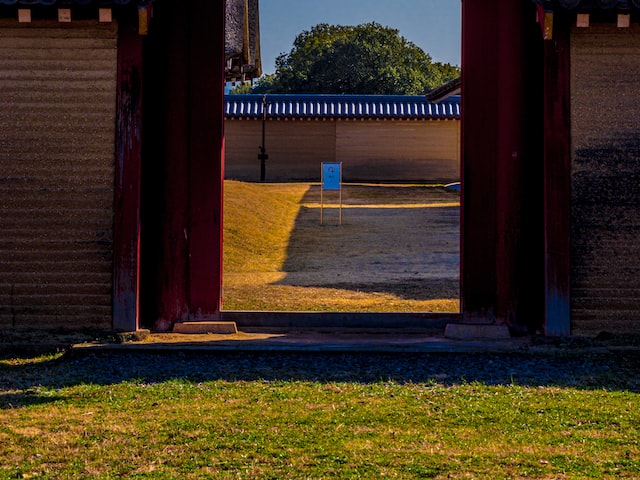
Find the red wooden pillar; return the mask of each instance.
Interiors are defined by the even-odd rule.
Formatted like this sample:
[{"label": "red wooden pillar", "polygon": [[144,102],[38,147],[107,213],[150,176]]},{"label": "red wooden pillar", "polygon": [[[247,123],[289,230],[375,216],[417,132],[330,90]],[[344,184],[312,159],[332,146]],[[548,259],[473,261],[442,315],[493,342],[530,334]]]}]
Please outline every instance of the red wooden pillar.
[{"label": "red wooden pillar", "polygon": [[524,74],[526,33],[524,27],[524,3],[511,0],[475,0],[462,2],[462,186],[462,303],[463,317],[465,322],[510,323],[516,320],[522,271],[517,263],[521,260],[523,209],[522,166],[527,154],[525,147],[526,89]]},{"label": "red wooden pillar", "polygon": [[224,147],[223,122],[224,118],[224,35],[225,1],[191,0],[190,7],[189,104],[189,225],[189,293],[188,300],[191,320],[219,319],[221,304],[222,262],[222,218],[224,174],[223,169]]},{"label": "red wooden pillar", "polygon": [[461,299],[464,322],[485,322],[494,320],[496,304],[496,269],[494,248],[496,241],[495,192],[497,187],[495,173],[497,118],[495,107],[498,100],[498,92],[494,85],[497,79],[497,35],[494,9],[489,1],[462,1],[462,109],[461,180],[462,184],[461,201]]},{"label": "red wooden pillar", "polygon": [[114,244],[113,321],[112,326],[115,331],[135,331],[138,327],[139,302],[140,216],[142,97],[142,50],[143,40],[137,30],[137,16],[120,18],[118,37],[116,132],[115,192],[114,201]]},{"label": "red wooden pillar", "polygon": [[157,8],[157,25],[161,32],[158,48],[165,49],[155,70],[160,85],[157,100],[163,106],[156,111],[164,120],[153,119],[159,123],[158,135],[150,134],[147,141],[156,142],[155,152],[163,159],[158,162],[164,186],[161,193],[159,236],[160,245],[158,258],[157,315],[168,322],[217,319],[220,313],[221,290],[223,150],[224,50],[224,34],[225,2],[221,0],[194,0],[187,2],[179,0],[168,0]]},{"label": "red wooden pillar", "polygon": [[[149,108],[155,108],[155,116],[149,120],[158,126],[153,133],[146,134],[145,143],[150,143],[155,149],[152,154],[158,158],[157,166],[146,162],[145,185],[153,172],[158,178],[158,185],[154,193],[159,224],[155,232],[156,238],[150,238],[144,232],[143,255],[153,246],[149,243],[156,241],[159,245],[155,265],[149,265],[149,269],[154,268],[155,278],[147,280],[158,283],[153,294],[156,305],[158,319],[144,320],[149,324],[162,319],[158,328],[165,329],[173,322],[188,319],[189,312],[187,299],[188,291],[188,213],[189,199],[188,188],[189,160],[188,137],[189,126],[188,115],[188,26],[187,3],[178,0],[156,4],[152,32],[156,44],[154,53],[159,59],[153,74],[158,85],[153,100],[158,104],[152,104]],[[144,225],[146,232],[150,229]]]},{"label": "red wooden pillar", "polygon": [[545,40],[544,55],[545,77],[544,128],[544,207],[545,267],[545,334],[551,336],[562,336],[570,334],[570,178],[571,153],[570,75],[569,69],[570,57],[570,27],[568,15],[561,12],[554,12],[554,30],[552,39]]},{"label": "red wooden pillar", "polygon": [[497,237],[496,241],[497,283],[497,320],[501,323],[516,324],[520,323],[518,308],[523,299],[523,293],[520,288],[522,275],[527,275],[521,262],[521,249],[525,248],[523,225],[525,213],[524,204],[525,182],[532,179],[523,178],[524,164],[528,159],[525,138],[525,129],[526,119],[529,113],[526,106],[527,86],[525,75],[525,16],[523,6],[525,2],[503,1],[498,8],[501,13],[498,28],[498,102],[496,109],[498,117],[497,153],[496,174],[497,178],[496,203]]}]

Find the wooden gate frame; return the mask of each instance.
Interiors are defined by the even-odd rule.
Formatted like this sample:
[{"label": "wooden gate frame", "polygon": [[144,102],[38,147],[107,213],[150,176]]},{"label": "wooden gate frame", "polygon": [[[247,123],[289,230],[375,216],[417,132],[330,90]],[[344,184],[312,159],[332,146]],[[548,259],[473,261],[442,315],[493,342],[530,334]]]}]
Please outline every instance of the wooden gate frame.
[{"label": "wooden gate frame", "polygon": [[[535,5],[515,0],[476,0],[462,2],[462,103],[461,296],[464,321],[543,327],[548,335],[564,335],[569,333],[568,221],[568,143],[570,138],[565,113],[568,103],[568,41],[559,27],[552,43],[544,43],[539,31],[535,37]],[[224,129],[223,124],[224,78],[224,0],[165,0],[158,8],[156,23],[165,23],[167,71],[145,71],[146,80],[162,82],[160,90],[166,100],[157,137],[145,140],[159,143],[150,150],[162,157],[165,187],[158,289],[154,290],[159,316],[170,322],[221,318]],[[114,329],[131,330],[139,329],[140,254],[146,247],[140,240],[140,147],[137,136],[142,115],[134,93],[141,80],[128,64],[140,64],[141,41],[125,34],[121,36],[118,87],[118,145],[127,147],[118,156],[116,207],[114,297]],[[130,99],[136,100],[132,111]]]}]

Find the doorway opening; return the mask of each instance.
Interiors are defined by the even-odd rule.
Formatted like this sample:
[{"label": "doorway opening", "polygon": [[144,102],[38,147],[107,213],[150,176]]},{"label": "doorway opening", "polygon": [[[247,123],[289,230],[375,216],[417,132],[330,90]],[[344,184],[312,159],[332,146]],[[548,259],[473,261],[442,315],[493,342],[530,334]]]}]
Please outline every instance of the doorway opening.
[{"label": "doorway opening", "polygon": [[[225,122],[226,156],[224,198],[223,308],[225,313],[239,311],[388,313],[408,312],[460,313],[460,191],[444,186],[460,180],[460,119],[303,118],[269,118],[237,118],[227,115]],[[342,192],[343,222],[338,224],[338,197],[328,194],[324,200],[324,222],[320,224],[321,164],[323,160],[344,162],[344,180]],[[262,45],[268,44],[270,32],[281,30],[269,25],[268,4],[263,2],[261,14]],[[260,181],[259,148],[266,141],[268,156],[265,181]],[[375,21],[403,31],[389,19],[369,17],[359,23]],[[460,8],[457,4],[457,24],[449,26],[453,31],[460,31]],[[371,143],[379,142],[376,153],[371,152]],[[406,16],[411,16],[411,5],[407,5]],[[267,59],[263,54],[263,64],[268,72]],[[325,21],[320,16],[315,24]]]}]

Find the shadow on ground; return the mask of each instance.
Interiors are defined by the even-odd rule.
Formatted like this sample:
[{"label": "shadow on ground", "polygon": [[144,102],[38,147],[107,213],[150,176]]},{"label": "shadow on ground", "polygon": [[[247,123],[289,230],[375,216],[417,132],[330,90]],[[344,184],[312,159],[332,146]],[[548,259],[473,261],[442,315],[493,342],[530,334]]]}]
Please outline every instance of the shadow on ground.
[{"label": "shadow on ground", "polygon": [[602,388],[640,392],[640,381],[637,374],[640,367],[640,355],[637,349],[617,352],[544,354],[518,353],[435,354],[411,353],[398,354],[374,352],[331,353],[323,352],[222,352],[202,354],[96,354],[66,357],[37,363],[10,365],[0,362],[0,409],[56,401],[59,397],[53,389],[88,383],[106,385],[124,382],[153,383],[178,379],[192,382],[223,381],[292,381],[376,383],[383,382],[439,384],[452,386],[474,382],[493,385],[552,386],[586,389]]},{"label": "shadow on ground", "polygon": [[339,224],[339,203],[335,192],[325,193],[322,225],[320,221],[321,202],[319,185],[310,189],[304,197],[290,240],[283,270],[287,275],[276,284],[294,286],[332,288],[371,293],[388,293],[407,300],[426,300],[448,298],[459,298],[459,194],[436,187],[420,186],[346,185],[343,190],[342,224]]}]

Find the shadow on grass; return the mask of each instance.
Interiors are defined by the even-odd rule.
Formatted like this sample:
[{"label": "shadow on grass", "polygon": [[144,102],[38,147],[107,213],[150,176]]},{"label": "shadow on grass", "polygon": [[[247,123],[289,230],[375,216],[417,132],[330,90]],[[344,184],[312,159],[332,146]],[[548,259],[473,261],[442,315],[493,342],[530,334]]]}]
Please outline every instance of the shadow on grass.
[{"label": "shadow on grass", "polygon": [[[438,279],[432,279],[426,278],[417,280],[391,281],[380,283],[334,283],[321,286],[323,287],[344,290],[348,290],[370,294],[383,293],[390,294],[402,300],[409,300],[422,301],[454,298],[458,298],[459,286],[459,280],[446,278]],[[286,279],[278,283],[287,285]],[[307,287],[311,287],[314,285],[300,285]]]},{"label": "shadow on grass", "polygon": [[67,397],[65,397],[58,395],[53,396],[49,395],[44,396],[37,392],[33,391],[10,393],[4,393],[0,390],[0,410],[5,409],[10,409],[48,404],[63,400]]},{"label": "shadow on grass", "polygon": [[382,382],[440,384],[450,386],[477,382],[489,385],[554,386],[581,389],[601,389],[630,391],[640,393],[640,354],[637,349],[603,353],[579,353],[568,351],[551,354],[511,353],[395,353],[341,352],[229,351],[225,352],[153,354],[136,352],[120,354],[69,356],[31,364],[12,365],[0,364],[0,409],[58,401],[61,397],[50,390],[84,384],[110,385],[124,382],[157,383],[178,379],[193,382],[226,381],[233,382],[241,381],[378,383]]}]

